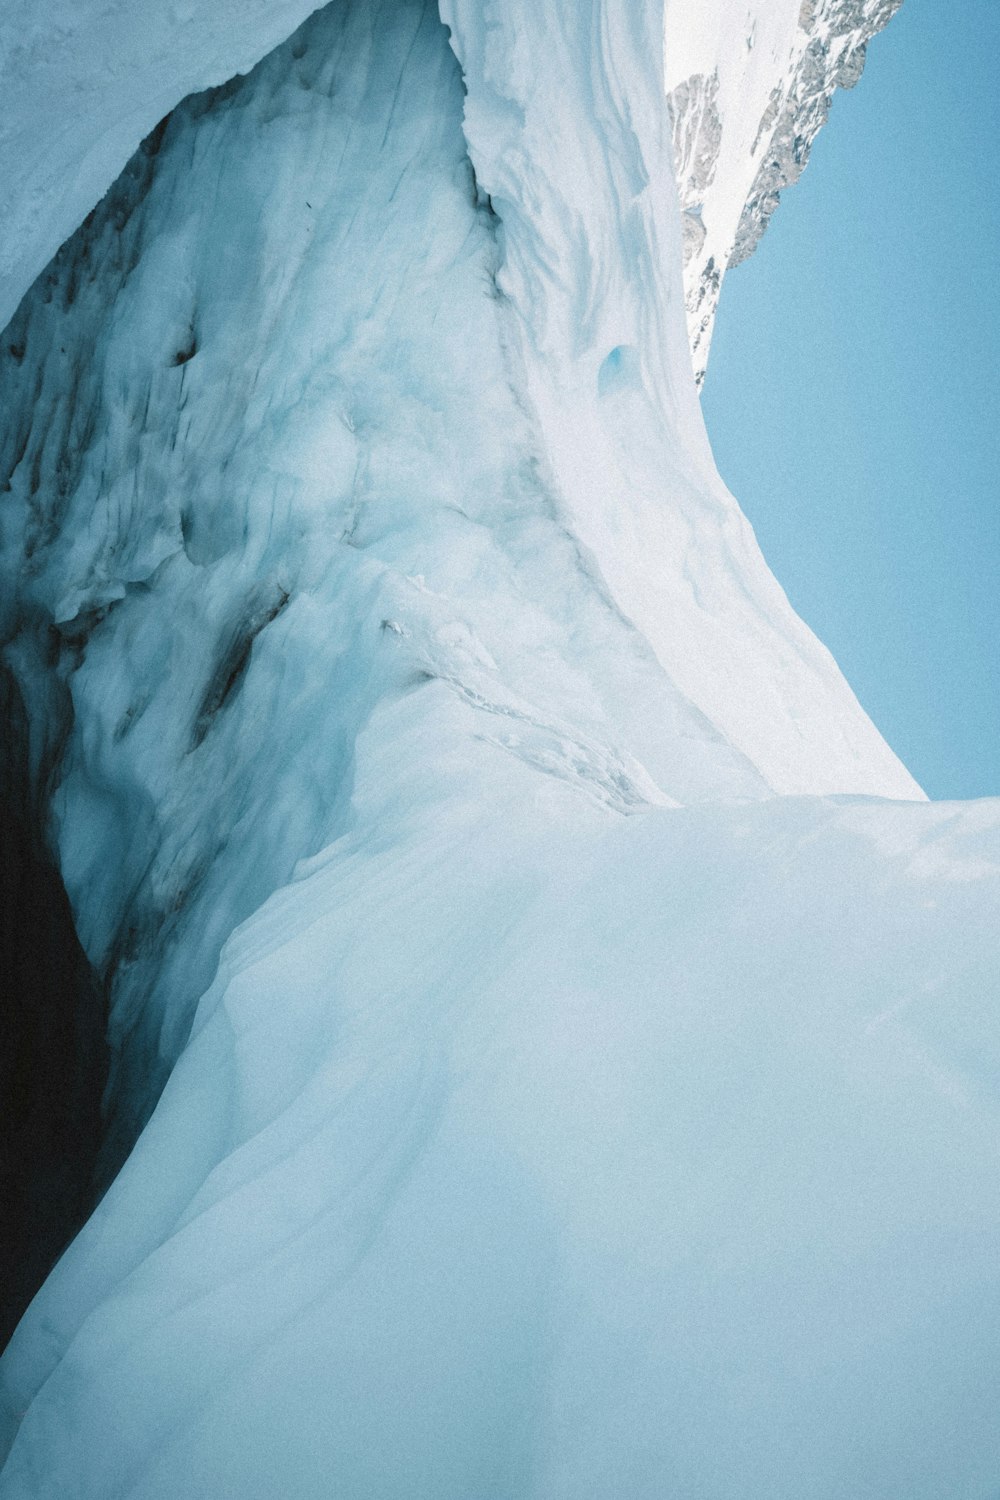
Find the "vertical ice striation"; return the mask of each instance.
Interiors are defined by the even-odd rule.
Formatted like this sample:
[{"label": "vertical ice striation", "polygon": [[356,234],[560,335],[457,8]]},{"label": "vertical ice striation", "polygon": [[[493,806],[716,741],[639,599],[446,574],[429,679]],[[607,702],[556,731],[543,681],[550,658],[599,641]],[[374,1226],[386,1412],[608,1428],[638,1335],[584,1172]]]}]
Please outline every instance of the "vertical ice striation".
[{"label": "vertical ice striation", "polygon": [[184,95],[247,71],[316,8],[315,0],[101,0],[100,5],[73,0],[26,0],[0,10],[0,215],[5,229],[0,244],[0,327],[8,322],[25,290],[116,177],[141,140]]},{"label": "vertical ice striation", "polygon": [[709,456],[691,375],[683,308],[682,245],[656,8],[609,0],[571,8],[512,0],[334,0],[252,71],[173,110],[23,301],[0,348],[0,636],[37,745],[47,745],[48,828],[82,944],[110,1000],[104,1173],[135,1145],[96,1211],[40,1291],[3,1360],[4,1500],[374,1496],[381,1500],[636,1500],[985,1493],[998,1461],[992,1416],[997,1056],[986,1043],[1000,887],[1000,808],[929,807],[773,580]]}]

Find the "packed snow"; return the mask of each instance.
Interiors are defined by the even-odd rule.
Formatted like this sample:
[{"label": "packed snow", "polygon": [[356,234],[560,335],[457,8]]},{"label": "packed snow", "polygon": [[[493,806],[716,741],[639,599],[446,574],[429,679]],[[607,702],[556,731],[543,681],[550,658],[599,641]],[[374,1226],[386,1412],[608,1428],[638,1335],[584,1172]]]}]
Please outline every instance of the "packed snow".
[{"label": "packed snow", "polygon": [[609,0],[590,8],[456,0],[336,0],[243,78],[180,104],[25,298],[0,349],[0,639],[31,716],[35,773],[51,791],[51,834],[84,950],[109,987],[115,1066],[106,1102],[108,1176],[154,1111],[100,1205],[36,1297],[3,1360],[4,1500],[238,1497],[565,1500],[989,1497],[1000,1463],[995,1427],[997,1065],[990,1039],[1000,895],[1000,803],[931,806],[869,722],[828,654],[792,612],[711,462],[690,365],[659,8]]},{"label": "packed snow", "polygon": [[544,1500],[686,1497],[934,1500],[996,1493],[997,1197],[995,998],[1000,809],[797,798],[620,816],[474,735],[475,711],[439,684],[379,709],[365,733],[349,829],[234,935],[154,1118],[100,1209],[43,1290],[8,1356],[9,1403],[25,1415],[0,1488],[4,1497],[384,1497],[456,1500],[487,1494]]}]

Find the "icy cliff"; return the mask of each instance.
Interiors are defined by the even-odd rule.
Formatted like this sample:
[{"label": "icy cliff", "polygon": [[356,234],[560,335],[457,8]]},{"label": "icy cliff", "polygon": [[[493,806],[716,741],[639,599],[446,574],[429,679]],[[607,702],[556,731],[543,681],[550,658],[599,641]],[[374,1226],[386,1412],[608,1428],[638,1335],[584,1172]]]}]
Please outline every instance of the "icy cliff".
[{"label": "icy cliff", "polygon": [[316,8],[313,0],[104,0],[100,4],[69,0],[27,0],[0,10],[0,220],[0,327],[8,322],[25,290],[115,179],[144,136],[186,93],[225,81],[252,66]]},{"label": "icy cliff", "polygon": [[105,1100],[104,1176],[140,1137],[98,1208],[35,1299],[4,1358],[5,1497],[427,1497],[773,1497],[984,1494],[996,1475],[989,1354],[995,1340],[996,1060],[984,1040],[995,973],[1000,807],[929,807],[781,593],[711,462],[691,375],[682,290],[682,243],[656,6],[609,0],[591,7],[335,0],[240,80],[185,100],[155,132],[21,303],[0,348],[3,663],[26,709],[28,763],[84,951],[108,998],[112,1069]]},{"label": "icy cliff", "polygon": [[665,69],[672,118],[684,239],[685,293],[690,337],[697,380],[704,376],[722,278],[727,268],[738,264],[753,252],[784,189],[800,177],[819,129],[825,124],[836,88],[852,88],[861,78],[868,42],[895,14],[903,0],[753,0],[736,8],[725,0],[665,0]]},{"label": "icy cliff", "polygon": [[[69,0],[31,0],[0,16],[0,214],[6,230],[0,245],[0,327],[10,319],[24,291],[112,182],[141,140],[183,96],[247,71],[315,8],[313,0],[172,0],[109,0],[98,8]],[[699,381],[705,369],[721,278],[727,266],[751,254],[784,186],[798,179],[836,87],[852,87],[861,76],[867,43],[897,10],[902,0],[749,0],[738,17],[723,0],[664,0],[664,47],[684,229],[685,289],[692,349]]]}]

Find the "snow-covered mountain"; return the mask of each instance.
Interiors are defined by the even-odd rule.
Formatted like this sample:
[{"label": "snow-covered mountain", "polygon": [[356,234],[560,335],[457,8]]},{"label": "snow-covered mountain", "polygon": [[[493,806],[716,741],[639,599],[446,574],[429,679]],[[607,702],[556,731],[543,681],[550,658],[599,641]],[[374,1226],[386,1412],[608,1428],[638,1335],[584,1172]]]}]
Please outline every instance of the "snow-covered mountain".
[{"label": "snow-covered mountain", "polygon": [[[128,1160],[25,1316],[4,1360],[5,1496],[562,1498],[987,1494],[998,1461],[990,1416],[997,1075],[987,1042],[1000,876],[1000,805],[931,807],[859,707],[829,655],[792,612],[711,461],[691,372],[682,284],[683,244],[657,5],[334,0],[247,75],[176,105],[21,302],[0,348],[0,555],[4,667],[26,725],[16,747],[107,1013],[111,1056],[99,1181]],[[252,35],[191,10],[163,21],[162,91],[203,81]],[[134,85],[113,66],[99,176],[120,148],[119,101]],[[90,159],[86,127],[45,160]]]},{"label": "snow-covered mountain", "polygon": [[699,384],[704,375],[724,270],[752,254],[784,188],[798,180],[807,162],[814,139],[826,121],[836,88],[854,88],[862,75],[868,42],[895,14],[903,0],[751,0],[735,6],[728,0],[665,0],[665,70],[672,117],[684,238],[685,294],[692,353]]}]

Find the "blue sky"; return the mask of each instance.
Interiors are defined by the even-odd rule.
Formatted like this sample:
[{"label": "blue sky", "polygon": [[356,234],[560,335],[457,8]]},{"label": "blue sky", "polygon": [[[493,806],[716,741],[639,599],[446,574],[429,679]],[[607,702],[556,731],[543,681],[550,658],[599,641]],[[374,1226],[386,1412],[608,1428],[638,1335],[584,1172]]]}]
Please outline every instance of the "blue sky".
[{"label": "blue sky", "polygon": [[830,647],[869,714],[929,794],[937,798],[1000,795],[1000,197],[996,148],[1000,123],[1000,0],[905,0],[900,13],[870,47],[866,73],[853,94],[840,93],[801,182],[787,191],[755,256],[725,280],[703,399],[707,424],[721,472],[753,523],[765,554],[796,608]]}]

